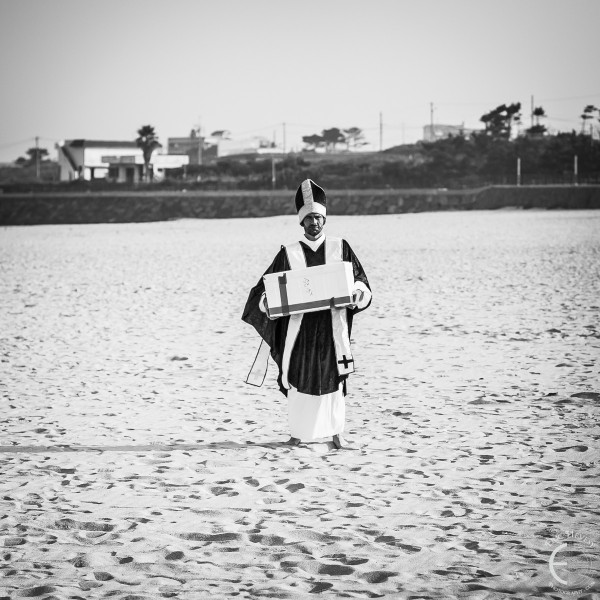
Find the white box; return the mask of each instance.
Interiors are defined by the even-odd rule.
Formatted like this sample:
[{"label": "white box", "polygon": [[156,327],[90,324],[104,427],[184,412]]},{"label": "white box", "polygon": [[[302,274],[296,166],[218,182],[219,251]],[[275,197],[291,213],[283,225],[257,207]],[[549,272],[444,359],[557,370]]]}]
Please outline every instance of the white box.
[{"label": "white box", "polygon": [[328,309],[333,306],[338,308],[347,306],[353,303],[352,295],[354,287],[353,265],[349,262],[337,262],[329,264],[301,269],[295,269],[279,273],[268,274],[263,277],[266,292],[268,308],[267,312],[270,317],[278,317],[293,314],[311,312]]}]

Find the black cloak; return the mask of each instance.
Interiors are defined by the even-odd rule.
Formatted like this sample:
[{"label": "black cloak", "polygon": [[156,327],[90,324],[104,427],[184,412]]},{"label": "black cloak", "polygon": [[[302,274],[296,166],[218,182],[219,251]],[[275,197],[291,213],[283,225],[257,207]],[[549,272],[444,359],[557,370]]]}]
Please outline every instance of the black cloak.
[{"label": "black cloak", "polygon": [[[338,371],[332,329],[331,311],[327,309],[321,311],[305,313],[301,325],[291,356],[288,375],[289,383],[301,393],[315,395],[322,395],[336,391],[342,383],[345,396],[347,375],[339,376]],[[265,290],[262,277],[251,290],[243,312],[242,320],[253,326],[271,350],[270,354],[279,369],[278,382],[281,392],[287,396],[287,391],[282,385],[282,361],[289,317],[281,317],[272,321],[259,309],[259,302]],[[370,290],[367,277],[358,259],[347,242],[342,240],[342,259],[353,264],[354,281],[360,281]],[[307,268],[325,264],[325,241],[315,252],[306,244],[300,241],[306,260]],[[291,269],[283,245],[265,274],[281,272]],[[350,338],[352,328],[353,316],[370,306],[370,303],[362,309],[347,309],[348,333]]]}]

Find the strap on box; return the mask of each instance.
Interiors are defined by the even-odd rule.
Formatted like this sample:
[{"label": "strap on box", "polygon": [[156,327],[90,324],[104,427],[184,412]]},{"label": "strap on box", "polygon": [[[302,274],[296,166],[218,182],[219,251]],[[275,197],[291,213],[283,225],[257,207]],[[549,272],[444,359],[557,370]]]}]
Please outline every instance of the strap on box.
[{"label": "strap on box", "polygon": [[279,287],[281,303],[281,312],[284,314],[288,312],[289,307],[287,289],[287,277],[285,272],[278,276]]}]

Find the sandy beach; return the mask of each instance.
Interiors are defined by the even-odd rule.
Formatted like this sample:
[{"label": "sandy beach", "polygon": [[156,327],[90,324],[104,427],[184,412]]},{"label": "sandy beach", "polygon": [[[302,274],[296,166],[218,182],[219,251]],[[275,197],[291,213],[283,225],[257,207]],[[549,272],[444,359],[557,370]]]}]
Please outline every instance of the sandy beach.
[{"label": "sandy beach", "polygon": [[352,339],[357,370],[348,383],[346,449],[336,451],[328,440],[288,447],[286,400],[277,390],[273,365],[261,389],[243,384],[260,339],[240,318],[247,295],[282,244],[296,240],[302,232],[294,216],[257,219],[189,220],[141,224],[11,227],[0,230],[0,600],[30,597],[43,599],[272,598],[600,598],[600,318],[600,211],[537,211],[505,210],[328,218],[327,231],[348,239],[367,272],[375,296],[371,308],[357,317]]}]

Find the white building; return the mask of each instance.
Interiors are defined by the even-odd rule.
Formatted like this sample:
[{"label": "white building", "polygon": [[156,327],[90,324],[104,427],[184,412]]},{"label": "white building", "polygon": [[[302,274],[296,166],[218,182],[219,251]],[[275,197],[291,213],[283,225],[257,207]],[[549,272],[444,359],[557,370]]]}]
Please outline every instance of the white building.
[{"label": "white building", "polygon": [[438,140],[449,138],[451,136],[457,136],[468,138],[478,130],[465,128],[464,124],[458,125],[431,124],[423,127],[423,141],[430,142],[434,142]]},{"label": "white building", "polygon": [[212,133],[209,137],[205,138],[204,147],[214,148],[217,152],[213,152],[214,158],[220,158],[229,156],[252,155],[262,155],[267,154],[282,153],[283,149],[272,141],[263,136],[257,136],[242,138],[232,139],[230,132],[226,130],[221,130]]},{"label": "white building", "polygon": [[277,147],[265,137],[256,137],[241,139],[222,139],[217,141],[217,153],[218,157],[222,157],[245,154],[252,154],[254,155],[278,153],[282,152],[282,149]]},{"label": "white building", "polygon": [[[140,149],[139,154],[133,155],[107,155],[102,157],[102,160],[109,165],[107,178],[112,181],[123,183],[138,183],[143,180],[144,164],[143,155]],[[185,155],[175,155],[161,154],[155,151],[152,155],[150,165],[153,181],[159,181],[164,179],[166,170],[171,169],[177,169],[188,165],[190,161],[189,156]]]},{"label": "white building", "polygon": [[[142,150],[138,147],[135,141],[105,141],[79,139],[65,141],[57,144],[58,160],[60,168],[60,181],[68,181],[79,179],[91,180],[100,179],[108,179],[120,182],[136,183],[142,180],[144,163]],[[184,155],[176,155],[160,154],[155,150],[150,163],[154,179],[163,179],[166,169],[183,167],[189,163],[189,157]]]}]

